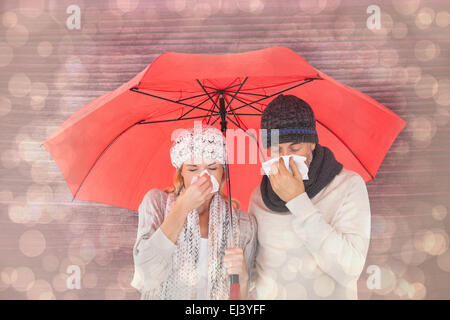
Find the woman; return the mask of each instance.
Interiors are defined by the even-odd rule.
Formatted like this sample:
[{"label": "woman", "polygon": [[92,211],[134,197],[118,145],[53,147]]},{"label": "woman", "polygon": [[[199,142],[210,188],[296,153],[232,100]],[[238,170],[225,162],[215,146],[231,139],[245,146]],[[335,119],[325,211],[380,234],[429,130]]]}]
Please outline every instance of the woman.
[{"label": "woman", "polygon": [[224,162],[226,150],[225,139],[219,130],[209,126],[196,126],[182,132],[177,138],[170,151],[172,165],[176,168],[174,186],[165,190],[152,189],[145,195],[139,209],[138,234],[133,253],[135,268],[134,278],[131,285],[141,292],[141,299],[229,299],[229,274],[239,274],[242,300],[248,298],[253,286],[252,278],[256,251],[256,218],[238,209],[238,201],[232,200],[236,206],[233,210],[233,235],[236,248],[229,248],[230,222],[229,205],[222,190],[225,180]]}]

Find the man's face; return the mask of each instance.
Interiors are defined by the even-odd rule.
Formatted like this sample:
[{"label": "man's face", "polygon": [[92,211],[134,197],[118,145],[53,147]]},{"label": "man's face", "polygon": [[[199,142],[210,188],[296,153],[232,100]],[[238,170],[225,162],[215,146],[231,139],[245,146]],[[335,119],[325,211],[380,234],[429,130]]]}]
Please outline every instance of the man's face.
[{"label": "man's face", "polygon": [[313,153],[312,153],[315,148],[316,143],[305,142],[297,143],[289,142],[285,142],[287,143],[282,143],[278,145],[274,145],[270,147],[270,158],[276,158],[281,156],[290,155],[297,155],[306,157],[307,159],[305,162],[308,168],[309,168],[311,161],[312,161]]}]

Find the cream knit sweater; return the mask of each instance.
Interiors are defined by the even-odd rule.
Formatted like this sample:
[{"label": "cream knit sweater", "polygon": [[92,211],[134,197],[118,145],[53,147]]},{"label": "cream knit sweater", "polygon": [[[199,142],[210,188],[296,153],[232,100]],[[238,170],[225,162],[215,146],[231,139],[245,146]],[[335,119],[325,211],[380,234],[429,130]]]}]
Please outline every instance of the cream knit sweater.
[{"label": "cream knit sweater", "polygon": [[370,239],[371,219],[369,200],[365,182],[358,173],[343,168],[341,172],[311,200],[305,192],[285,204],[292,214],[280,215],[273,212],[265,206],[261,197],[259,186],[253,191],[250,202],[249,213],[255,215],[258,225],[258,244],[255,268],[256,287],[253,293],[255,299],[357,299],[357,281],[364,267]]}]

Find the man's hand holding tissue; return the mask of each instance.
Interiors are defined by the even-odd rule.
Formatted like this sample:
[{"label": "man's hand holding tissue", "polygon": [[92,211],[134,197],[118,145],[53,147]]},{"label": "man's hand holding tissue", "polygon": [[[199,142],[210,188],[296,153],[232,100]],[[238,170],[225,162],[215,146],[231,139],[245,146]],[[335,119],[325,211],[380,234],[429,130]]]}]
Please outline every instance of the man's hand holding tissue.
[{"label": "man's hand holding tissue", "polygon": [[306,191],[305,189],[302,176],[294,161],[291,156],[289,159],[289,164],[293,174],[291,174],[285,165],[282,159],[272,164],[269,179],[272,187],[275,192],[283,201],[287,202],[291,200]]}]

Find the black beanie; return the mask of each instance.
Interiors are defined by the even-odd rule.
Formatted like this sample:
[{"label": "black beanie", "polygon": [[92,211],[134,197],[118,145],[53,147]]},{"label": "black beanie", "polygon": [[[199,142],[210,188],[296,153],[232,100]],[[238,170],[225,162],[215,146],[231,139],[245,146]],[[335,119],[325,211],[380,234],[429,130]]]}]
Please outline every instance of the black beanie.
[{"label": "black beanie", "polygon": [[[266,132],[262,131],[262,143],[265,149],[270,148],[271,144],[271,136],[279,133],[279,143],[292,142],[296,143],[305,142],[318,143],[318,136],[316,130],[316,126],[314,113],[311,107],[303,100],[293,95],[285,95],[281,94],[271,101],[264,110],[261,119],[261,129],[266,129]],[[271,131],[271,129],[278,129],[278,131]]]}]

